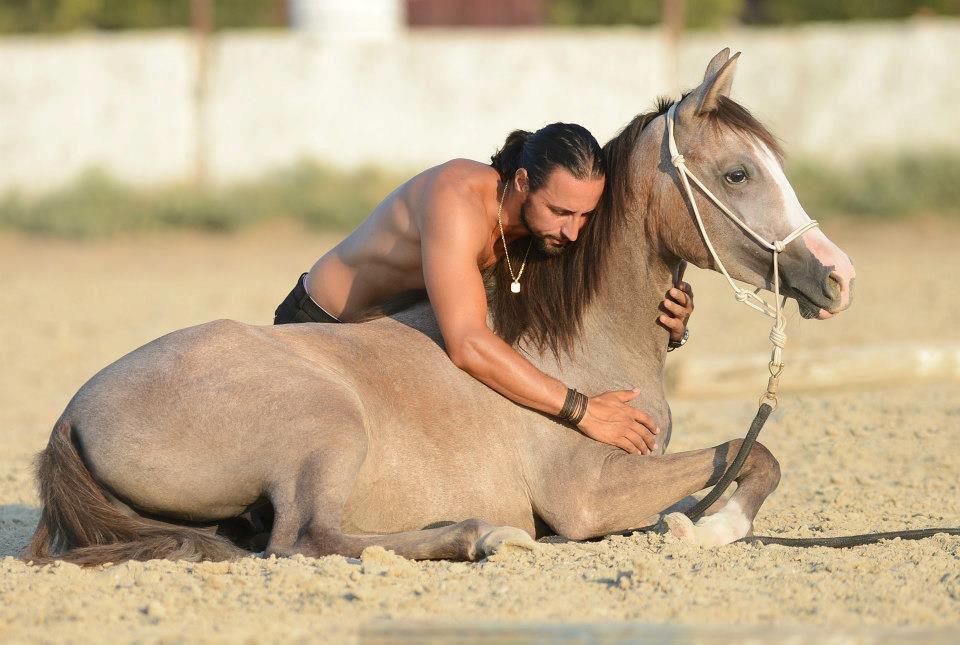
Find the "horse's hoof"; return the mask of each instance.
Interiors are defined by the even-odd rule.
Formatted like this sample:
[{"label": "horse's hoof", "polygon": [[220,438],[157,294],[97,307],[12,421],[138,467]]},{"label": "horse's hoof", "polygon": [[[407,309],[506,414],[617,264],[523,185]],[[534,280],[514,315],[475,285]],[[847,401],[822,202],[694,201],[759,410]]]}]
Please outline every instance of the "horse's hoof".
[{"label": "horse's hoof", "polygon": [[484,534],[476,543],[476,551],[480,558],[489,557],[506,546],[514,546],[529,550],[535,549],[537,545],[527,532],[517,528],[508,526],[500,526]]},{"label": "horse's hoof", "polygon": [[682,541],[693,544],[697,543],[695,527],[692,521],[683,513],[676,512],[666,515],[664,519],[669,529],[669,533]]},{"label": "horse's hoof", "polygon": [[666,516],[665,520],[671,533],[682,541],[706,547],[717,547],[731,543],[748,534],[752,528],[751,523],[744,515],[736,502],[730,502],[723,509],[712,515],[701,518],[694,524],[686,515],[679,513],[672,513]]}]

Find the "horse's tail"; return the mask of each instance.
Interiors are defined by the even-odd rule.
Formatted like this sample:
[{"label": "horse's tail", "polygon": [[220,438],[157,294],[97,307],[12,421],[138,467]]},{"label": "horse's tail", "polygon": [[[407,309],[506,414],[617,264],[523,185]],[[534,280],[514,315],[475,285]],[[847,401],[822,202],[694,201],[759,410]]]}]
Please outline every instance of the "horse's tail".
[{"label": "horse's tail", "polygon": [[224,537],[196,528],[178,526],[124,514],[109,500],[104,490],[93,478],[83,461],[74,441],[71,425],[62,418],[55,427],[46,448],[36,458],[36,471],[43,508],[39,524],[23,555],[24,559],[39,563],[62,560],[85,566],[134,560],[169,559],[192,560],[227,560],[247,554]]}]

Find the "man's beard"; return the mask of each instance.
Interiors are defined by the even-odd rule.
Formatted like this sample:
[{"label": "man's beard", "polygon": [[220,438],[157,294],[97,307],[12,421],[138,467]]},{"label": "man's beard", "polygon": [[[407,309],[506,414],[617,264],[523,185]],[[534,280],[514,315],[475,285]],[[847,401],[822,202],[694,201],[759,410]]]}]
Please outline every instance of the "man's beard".
[{"label": "man's beard", "polygon": [[536,234],[531,227],[527,219],[526,213],[526,209],[529,198],[529,196],[520,207],[520,218],[521,222],[530,233],[533,239],[533,247],[539,254],[547,256],[557,256],[564,253],[569,243],[558,246],[551,244],[546,237]]}]

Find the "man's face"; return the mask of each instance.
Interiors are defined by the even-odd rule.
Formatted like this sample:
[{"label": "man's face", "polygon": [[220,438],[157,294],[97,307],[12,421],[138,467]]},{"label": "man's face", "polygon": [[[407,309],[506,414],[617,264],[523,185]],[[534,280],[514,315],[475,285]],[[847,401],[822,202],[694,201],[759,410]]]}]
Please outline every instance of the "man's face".
[{"label": "man's face", "polygon": [[[552,171],[543,185],[535,191],[528,194],[520,209],[521,221],[533,235],[535,247],[545,255],[559,255],[574,241],[598,205],[605,183],[604,178],[580,180],[564,169],[558,168]],[[521,182],[526,182],[526,172],[522,170]]]}]

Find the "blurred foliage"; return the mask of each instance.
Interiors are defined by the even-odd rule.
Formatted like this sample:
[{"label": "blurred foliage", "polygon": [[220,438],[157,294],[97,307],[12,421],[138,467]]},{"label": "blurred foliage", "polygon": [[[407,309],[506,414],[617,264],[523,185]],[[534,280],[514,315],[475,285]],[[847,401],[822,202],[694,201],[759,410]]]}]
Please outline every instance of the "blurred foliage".
[{"label": "blurred foliage", "polygon": [[[66,31],[81,29],[117,30],[122,29],[150,29],[189,26],[191,21],[190,0],[0,0],[0,33]],[[214,28],[270,27],[286,24],[285,3],[281,0],[222,0],[214,3]]]},{"label": "blurred foliage", "polygon": [[[692,28],[715,28],[738,22],[776,24],[823,20],[903,18],[919,14],[960,15],[960,0],[685,0],[686,26]],[[663,0],[551,0],[550,5],[550,20],[557,25],[608,25],[623,24],[652,25],[661,22]]]},{"label": "blurred foliage", "polygon": [[[758,24],[780,24],[822,20],[902,18],[919,14],[960,15],[960,0],[685,0],[686,25],[691,28],[715,28],[739,22]],[[188,26],[190,22],[190,0],[0,0],[0,33],[27,32],[54,32],[81,29],[150,29]],[[549,22],[562,25],[611,25],[620,24],[653,25],[661,21],[663,0],[547,0]],[[214,0],[214,28],[274,27],[287,24],[286,0]]]},{"label": "blurred foliage", "polygon": [[[613,25],[622,24],[651,25],[660,23],[662,15],[662,2],[658,0],[551,0],[549,14],[551,23],[563,25]],[[705,28],[720,27],[736,22],[743,10],[744,0],[685,0],[686,25],[692,28]]]},{"label": "blurred foliage", "polygon": [[862,19],[884,19],[905,18],[917,15],[960,15],[960,0],[756,0],[748,0],[745,4],[745,10],[742,16],[744,22],[751,23],[782,24],[829,20],[836,21]]},{"label": "blurred foliage", "polygon": [[121,183],[99,171],[87,172],[70,185],[46,195],[28,198],[13,192],[0,200],[0,228],[66,237],[96,237],[119,233],[184,228],[214,232],[227,231],[272,219],[288,219],[326,230],[347,231],[359,224],[406,177],[369,168],[349,172],[333,170],[313,163],[303,162],[254,182],[213,189],[205,189],[187,185],[175,185],[154,189],[137,189]]},{"label": "blurred foliage", "polygon": [[808,214],[815,218],[832,214],[879,217],[895,217],[919,214],[929,214],[953,217],[960,216],[960,153],[944,150],[931,152],[873,156],[860,162],[848,169],[841,169],[808,160],[798,160],[788,164],[788,176]]},{"label": "blurred foliage", "polygon": [[[175,185],[154,189],[137,189],[123,184],[97,171],[87,172],[71,185],[41,197],[27,198],[13,193],[0,200],[0,229],[66,237],[100,237],[118,233],[145,232],[176,228],[223,232],[275,219],[293,220],[320,229],[341,232],[353,229],[397,186],[407,178],[404,174],[368,168],[347,172],[305,162],[271,174],[260,181],[207,190],[187,185]],[[914,215],[960,216],[960,153],[941,152],[872,158],[846,169],[803,160],[790,161],[787,173],[808,213],[819,220],[838,215],[865,217],[902,217]]]}]

